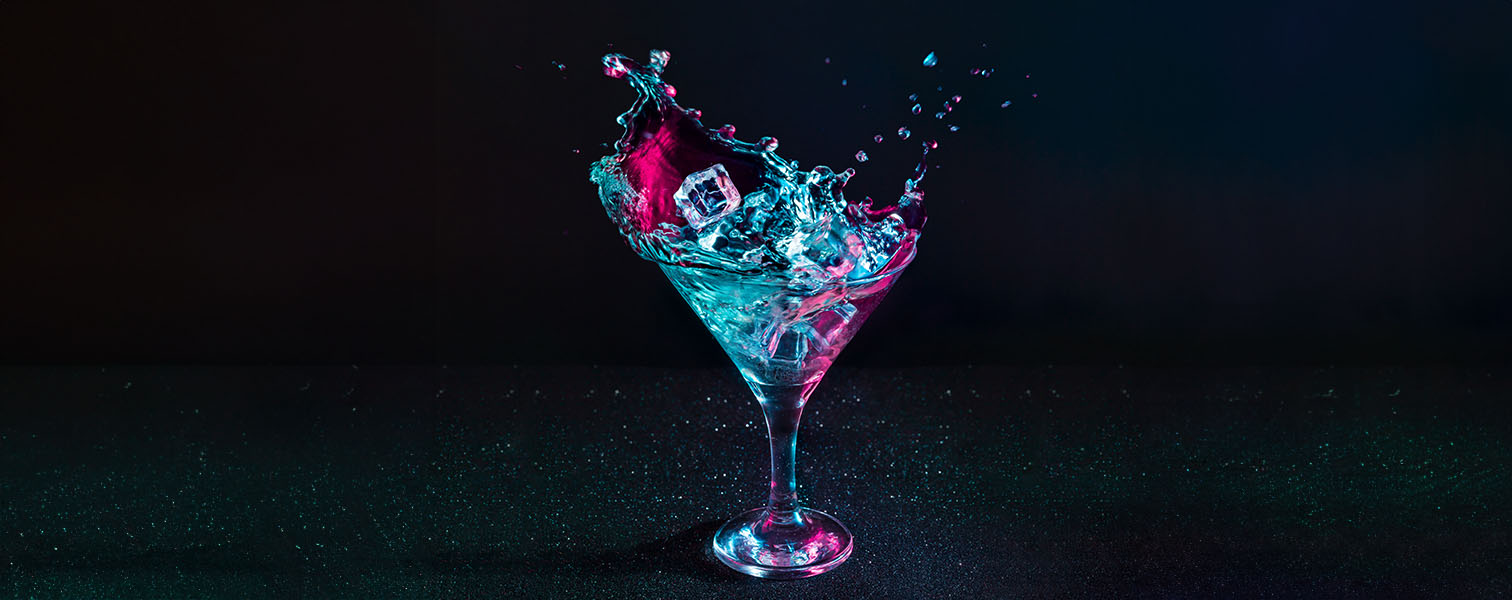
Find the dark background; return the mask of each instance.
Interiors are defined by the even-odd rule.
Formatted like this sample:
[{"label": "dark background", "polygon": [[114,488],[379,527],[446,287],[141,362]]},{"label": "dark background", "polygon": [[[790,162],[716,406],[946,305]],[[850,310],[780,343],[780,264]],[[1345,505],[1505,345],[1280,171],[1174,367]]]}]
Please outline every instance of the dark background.
[{"label": "dark background", "polygon": [[[736,123],[742,138],[777,135],[788,158],[843,167],[860,147],[875,155],[852,188],[880,198],[896,193],[909,165],[901,144],[869,141],[906,123],[943,143],[926,187],[931,216],[916,262],[841,361],[853,365],[1021,362],[1192,363],[1500,362],[1509,358],[1512,166],[1512,2],[1472,0],[1446,3],[1278,2],[1243,7],[1220,3],[888,3],[837,9],[798,3],[461,3],[402,7],[365,2],[126,6],[0,4],[0,362],[371,363],[581,363],[721,366],[725,359],[657,271],[627,250],[603,214],[586,174],[633,94],[595,68],[609,45],[638,59],[655,46],[674,53],[667,77],[710,124]],[[940,122],[908,116],[906,95],[920,91],[933,113],[937,85],[964,95],[954,135],[934,132]],[[995,67],[992,79],[968,77],[969,67]],[[942,58],[932,71],[918,65],[929,50]]]},{"label": "dark background", "polygon": [[[0,1],[0,365],[0,379],[0,597],[493,598],[1504,597],[1512,594],[1512,465],[1512,239],[1512,1],[1429,3],[1304,2],[1159,4],[893,2],[842,9],[799,3],[628,3],[595,6],[507,1],[485,3],[259,2],[88,6]],[[931,213],[917,259],[805,409],[798,476],[804,500],[844,520],[857,536],[856,554],[833,574],[785,584],[739,577],[706,555],[714,527],[763,499],[768,442],[737,374],[656,268],[631,253],[605,217],[586,173],[633,94],[595,68],[609,45],[638,59],[657,46],[674,53],[667,77],[710,124],[735,123],[744,139],[779,136],[785,157],[846,168],[859,148],[871,154],[847,194],[896,195],[923,138],[942,141],[925,186]],[[958,92],[954,134],[929,115]],[[870,141],[906,123],[916,131],[909,144]],[[929,113],[908,115],[916,91]]]}]

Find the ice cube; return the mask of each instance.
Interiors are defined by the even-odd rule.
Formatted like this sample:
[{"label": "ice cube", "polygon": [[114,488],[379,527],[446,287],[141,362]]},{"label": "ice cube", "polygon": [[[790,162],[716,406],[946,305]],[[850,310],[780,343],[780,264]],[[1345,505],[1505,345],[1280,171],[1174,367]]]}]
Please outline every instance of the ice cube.
[{"label": "ice cube", "polygon": [[865,254],[865,243],[844,218],[834,214],[825,214],[816,221],[798,229],[781,243],[780,249],[792,264],[793,269],[801,275],[818,278],[846,276],[856,265],[856,261]]},{"label": "ice cube", "polygon": [[845,333],[846,326],[860,310],[855,305],[849,302],[843,302],[838,305],[817,314],[808,321],[821,342],[821,347],[827,347]]},{"label": "ice cube", "polygon": [[777,195],[773,211],[790,216],[796,223],[806,223],[816,221],[820,214],[818,207],[808,185],[799,185],[786,181],[781,181],[774,190]]},{"label": "ice cube", "polygon": [[690,227],[697,231],[733,212],[741,206],[741,197],[729,175],[721,163],[689,175],[684,180],[680,188],[674,195],[674,199]]},{"label": "ice cube", "polygon": [[894,213],[879,222],[860,228],[860,236],[863,246],[857,254],[856,267],[848,274],[852,278],[862,278],[872,275],[886,266],[901,245],[907,233],[907,229],[901,216]]},{"label": "ice cube", "polygon": [[764,189],[760,189],[743,197],[739,210],[741,230],[754,240],[762,240],[767,224],[773,217],[774,203],[772,195]]},{"label": "ice cube", "polygon": [[763,333],[764,340],[763,344],[767,357],[774,361],[802,365],[809,354],[822,353],[828,349],[829,341],[808,322],[797,322],[784,325],[779,323]]},{"label": "ice cube", "polygon": [[699,231],[698,236],[698,244],[706,250],[724,255],[737,260],[746,260],[747,255],[751,250],[760,248],[760,244],[750,238],[742,226],[741,219],[720,219],[713,224]]}]

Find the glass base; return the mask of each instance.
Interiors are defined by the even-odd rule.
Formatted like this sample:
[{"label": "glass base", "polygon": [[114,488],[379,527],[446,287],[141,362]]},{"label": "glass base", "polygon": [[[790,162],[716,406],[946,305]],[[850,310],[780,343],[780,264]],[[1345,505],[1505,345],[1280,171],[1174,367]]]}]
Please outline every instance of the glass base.
[{"label": "glass base", "polygon": [[765,508],[758,508],[740,514],[723,525],[715,534],[712,544],[714,553],[721,562],[738,571],[757,577],[772,579],[797,579],[821,574],[838,566],[850,556],[853,546],[852,535],[845,526],[831,516],[815,510],[800,508],[792,513],[774,513]]}]

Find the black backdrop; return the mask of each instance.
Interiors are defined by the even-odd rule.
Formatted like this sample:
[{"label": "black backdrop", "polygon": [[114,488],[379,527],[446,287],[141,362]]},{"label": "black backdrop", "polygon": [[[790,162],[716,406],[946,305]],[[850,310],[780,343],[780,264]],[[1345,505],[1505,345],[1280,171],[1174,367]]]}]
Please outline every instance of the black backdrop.
[{"label": "black backdrop", "polygon": [[[1494,362],[1509,358],[1512,176],[1512,2],[1470,0],[1446,3],[1278,2],[1242,7],[1221,3],[894,3],[831,9],[800,3],[460,3],[398,7],[365,2],[127,6],[0,5],[0,362],[467,362],[717,365],[725,360],[657,271],[631,254],[608,224],[585,173],[632,94],[595,69],[608,44],[639,59],[653,46],[673,51],[667,78],[711,121],[736,123],[743,138],[774,134],[792,159],[843,165],[862,146],[879,155],[853,186],[875,197],[896,192],[905,161],[869,139],[908,120],[906,95],[943,85],[966,96],[927,184],[931,216],[917,261],[840,362],[853,365],[1020,362]],[[969,78],[965,69],[991,66],[993,79]],[[931,49],[942,57],[933,71],[918,64]]]}]

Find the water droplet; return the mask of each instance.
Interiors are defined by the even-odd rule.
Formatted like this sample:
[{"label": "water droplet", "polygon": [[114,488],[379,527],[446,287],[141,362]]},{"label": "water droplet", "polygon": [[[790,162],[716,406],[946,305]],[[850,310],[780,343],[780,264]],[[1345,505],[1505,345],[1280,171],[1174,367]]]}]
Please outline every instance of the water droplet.
[{"label": "water droplet", "polygon": [[859,151],[855,154],[855,158],[857,162],[865,162],[869,160],[868,155],[863,151]]},{"label": "water droplet", "polygon": [[982,69],[978,68],[973,68],[969,71],[971,75],[979,75],[982,71]]},{"label": "water droplet", "polygon": [[580,149],[573,148],[572,151],[573,154],[580,154]]},{"label": "water droplet", "polygon": [[956,95],[951,98],[951,102],[954,103],[960,103],[962,99],[962,95]]},{"label": "water droplet", "polygon": [[653,49],[650,53],[649,68],[658,74],[662,73],[670,60],[670,52],[662,49]]},{"label": "water droplet", "polygon": [[916,103],[911,110],[912,114],[916,115],[920,114],[922,110],[922,106]]},{"label": "water droplet", "polygon": [[556,67],[558,71],[565,71],[567,67],[565,64],[560,63],[557,61],[552,61],[551,64]]},{"label": "water droplet", "polygon": [[759,139],[758,144],[763,151],[770,152],[775,151],[778,147],[779,143],[776,137],[766,136]]},{"label": "water droplet", "polygon": [[909,138],[912,132],[906,127],[900,127],[898,130],[898,134],[901,139],[905,140]]},{"label": "water droplet", "polygon": [[884,141],[884,136],[880,134],[876,134],[873,139],[876,143],[880,143]]},{"label": "water droplet", "polygon": [[725,124],[717,130],[721,136],[727,139],[733,139],[737,128],[731,124]]},{"label": "water droplet", "polygon": [[955,125],[951,125],[948,127],[949,131],[954,132],[959,131],[959,127]]},{"label": "water droplet", "polygon": [[938,57],[934,52],[930,52],[923,60],[923,66],[928,67],[932,67],[936,65],[938,61]]},{"label": "water droplet", "polygon": [[943,91],[943,86],[937,86],[937,91]]},{"label": "water droplet", "polygon": [[701,119],[702,115],[702,111],[698,109],[694,108],[686,108],[686,114],[691,118],[696,120]]},{"label": "water droplet", "polygon": [[831,58],[829,57],[825,57],[824,59],[824,63],[826,64],[830,64],[831,62]]},{"label": "water droplet", "polygon": [[1031,97],[1036,99],[1038,98],[1038,94],[1036,93],[1032,94],[1031,93]]},{"label": "water droplet", "polygon": [[846,79],[842,79],[840,83],[841,86],[847,86],[847,81]]},{"label": "water droplet", "polygon": [[910,94],[908,97],[909,101],[917,101],[918,96],[915,92],[915,94]]},{"label": "water droplet", "polygon": [[934,115],[936,119],[943,119],[943,117],[947,114],[944,112],[938,112]]},{"label": "water droplet", "polygon": [[1012,103],[1011,101],[1005,100],[1000,106],[1000,108],[1005,108],[1009,107]]},{"label": "water droplet", "polygon": [[1026,74],[1025,77],[1026,79],[1030,78],[1030,74]]},{"label": "water droplet", "polygon": [[675,87],[670,84],[664,84],[663,89],[666,94],[671,97],[675,97],[677,95],[677,91]]},{"label": "water droplet", "polygon": [[933,149],[938,149],[938,142],[935,140],[930,140],[923,143],[926,148]]},{"label": "water droplet", "polygon": [[843,182],[853,177],[856,172],[854,168],[846,168],[839,176]]}]

